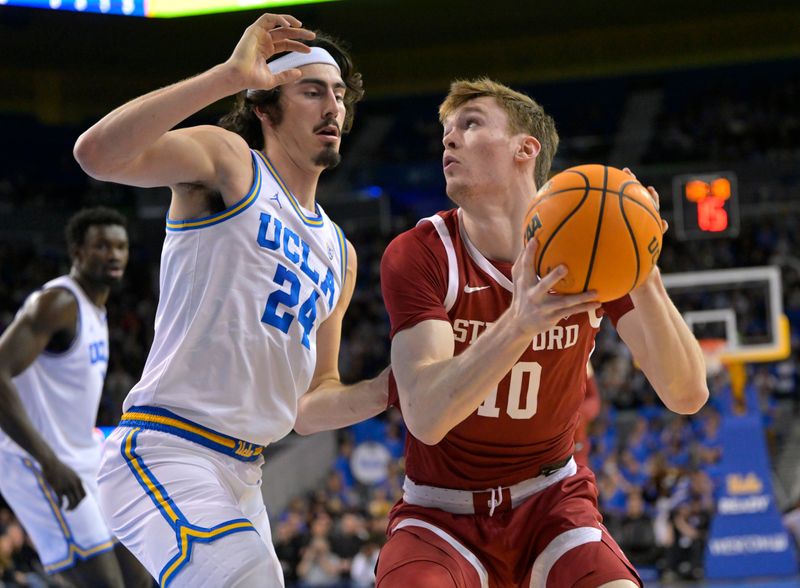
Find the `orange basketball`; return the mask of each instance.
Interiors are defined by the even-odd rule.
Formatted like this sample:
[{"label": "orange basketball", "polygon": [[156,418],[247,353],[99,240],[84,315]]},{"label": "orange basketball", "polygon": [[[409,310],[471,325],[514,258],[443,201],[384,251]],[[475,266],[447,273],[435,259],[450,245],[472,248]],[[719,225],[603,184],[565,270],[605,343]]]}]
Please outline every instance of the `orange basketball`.
[{"label": "orange basketball", "polygon": [[573,294],[595,289],[601,302],[613,300],[627,294],[646,278],[657,261],[662,247],[661,219],[653,201],[645,187],[627,173],[609,166],[593,164],[570,168],[552,177],[538,192],[526,215],[524,233],[526,243],[534,236],[539,242],[534,266],[539,276],[543,276],[562,263],[568,268],[568,275],[556,284],[554,290],[563,294]]}]

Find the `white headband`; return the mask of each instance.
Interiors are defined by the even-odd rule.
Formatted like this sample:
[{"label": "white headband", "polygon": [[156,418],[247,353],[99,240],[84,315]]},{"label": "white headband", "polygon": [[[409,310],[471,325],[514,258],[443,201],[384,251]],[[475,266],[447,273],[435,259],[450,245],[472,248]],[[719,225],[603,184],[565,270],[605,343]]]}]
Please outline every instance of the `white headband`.
[{"label": "white headband", "polygon": [[324,63],[334,66],[341,73],[340,67],[328,51],[323,48],[314,46],[309,53],[291,52],[273,61],[268,62],[268,66],[273,75],[289,69],[296,68],[306,65],[318,63]]},{"label": "white headband", "polygon": [[[310,53],[291,52],[267,64],[272,74],[274,75],[287,70],[311,64],[321,63],[332,65],[341,73],[340,67],[328,51],[320,47],[311,47]],[[247,89],[247,97],[252,98],[257,89]]]}]

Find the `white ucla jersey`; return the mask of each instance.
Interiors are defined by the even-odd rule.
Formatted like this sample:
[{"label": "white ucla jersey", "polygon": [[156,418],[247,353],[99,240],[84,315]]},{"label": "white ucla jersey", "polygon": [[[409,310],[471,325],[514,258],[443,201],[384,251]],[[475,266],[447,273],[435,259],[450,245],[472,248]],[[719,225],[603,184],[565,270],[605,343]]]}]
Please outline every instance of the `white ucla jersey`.
[{"label": "white ucla jersey", "polygon": [[155,321],[155,337],[141,379],[123,403],[126,411],[135,406],[160,406],[196,423],[251,443],[265,445],[286,435],[295,425],[298,398],[308,389],[316,365],[316,331],[332,312],[339,299],[347,265],[345,236],[317,204],[314,214],[301,207],[263,153],[252,151],[254,178],[250,192],[237,203],[216,215],[182,222],[168,219],[160,269],[160,298]]},{"label": "white ucla jersey", "polygon": [[[42,352],[30,366],[13,380],[26,411],[35,428],[63,462],[79,472],[95,476],[101,455],[101,443],[94,430],[108,362],[108,333],[105,309],[97,306],[90,300],[77,282],[68,276],[62,276],[46,283],[41,289],[62,288],[71,291],[78,303],[78,321],[75,337],[67,351],[58,353]],[[0,430],[0,449],[21,454],[26,453],[13,441]]]}]

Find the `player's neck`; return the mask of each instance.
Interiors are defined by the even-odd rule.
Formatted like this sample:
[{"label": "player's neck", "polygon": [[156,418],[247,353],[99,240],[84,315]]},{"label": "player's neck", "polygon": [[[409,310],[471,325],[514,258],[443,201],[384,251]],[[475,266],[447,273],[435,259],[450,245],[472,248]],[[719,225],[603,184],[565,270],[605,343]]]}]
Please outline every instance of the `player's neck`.
[{"label": "player's neck", "polygon": [[513,263],[519,253],[521,241],[520,231],[507,212],[500,210],[484,210],[478,213],[469,211],[462,208],[461,220],[463,229],[466,233],[467,237],[483,256],[490,260]]},{"label": "player's neck", "polygon": [[[462,219],[464,228],[471,242],[485,257],[492,260],[513,263],[521,251],[522,245],[522,226],[525,214],[533,193],[529,187],[525,185],[524,189],[510,188],[500,188],[483,193],[473,198],[464,199],[462,206]],[[486,197],[490,192],[492,197]]]},{"label": "player's neck", "polygon": [[322,169],[313,165],[310,161],[306,162],[299,161],[284,149],[279,147],[274,149],[266,148],[265,153],[277,171],[287,188],[303,208],[313,212],[315,208],[317,186]]},{"label": "player's neck", "polygon": [[105,307],[107,301],[110,293],[110,288],[108,285],[95,283],[88,279],[73,267],[70,272],[70,277],[75,280],[92,303],[99,308]]}]

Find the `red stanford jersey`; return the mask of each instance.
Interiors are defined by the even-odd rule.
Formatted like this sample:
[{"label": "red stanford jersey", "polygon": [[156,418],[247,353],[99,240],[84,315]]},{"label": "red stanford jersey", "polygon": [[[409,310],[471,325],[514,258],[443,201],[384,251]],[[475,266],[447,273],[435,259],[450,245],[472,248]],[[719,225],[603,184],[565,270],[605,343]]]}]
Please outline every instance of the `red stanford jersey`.
[{"label": "red stanford jersey", "polygon": [[[595,317],[585,313],[564,318],[552,329],[535,337],[512,370],[500,382],[496,389],[486,391],[486,399],[473,414],[456,426],[436,446],[427,446],[409,434],[406,441],[406,473],[417,484],[469,490],[477,490],[510,485],[539,475],[542,467],[562,460],[573,452],[573,441],[580,407],[585,395],[586,367],[603,314],[608,314],[614,323],[634,306],[628,296],[604,305]],[[469,241],[463,229],[458,208],[422,220],[417,226],[394,239],[387,248],[381,263],[382,294],[391,320],[391,336],[426,320],[443,320],[451,323],[455,340],[455,355],[460,354],[509,308],[512,297],[511,264],[489,261]],[[394,377],[390,381],[390,403],[400,407]]]}]

